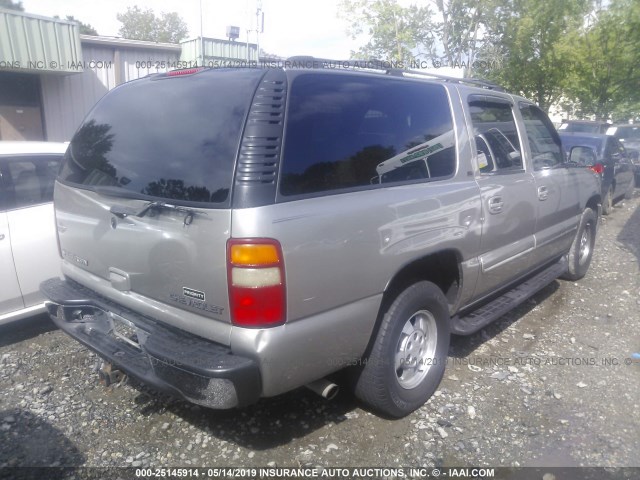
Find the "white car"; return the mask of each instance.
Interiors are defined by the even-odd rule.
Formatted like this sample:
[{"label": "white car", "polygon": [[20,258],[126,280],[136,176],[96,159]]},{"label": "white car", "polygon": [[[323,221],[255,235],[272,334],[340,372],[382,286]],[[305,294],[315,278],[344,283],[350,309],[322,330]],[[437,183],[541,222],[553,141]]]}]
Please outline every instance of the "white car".
[{"label": "white car", "polygon": [[30,316],[44,311],[44,299],[39,290],[39,284],[45,279],[61,275],[60,262],[55,231],[54,209],[52,204],[54,183],[67,144],[54,142],[0,141],[0,324]]}]

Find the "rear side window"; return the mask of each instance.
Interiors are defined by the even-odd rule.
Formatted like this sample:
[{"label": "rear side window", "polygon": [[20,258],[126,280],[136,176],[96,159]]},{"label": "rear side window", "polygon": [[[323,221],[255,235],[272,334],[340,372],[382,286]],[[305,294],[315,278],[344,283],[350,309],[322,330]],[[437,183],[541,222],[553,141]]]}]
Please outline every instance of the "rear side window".
[{"label": "rear side window", "polygon": [[62,159],[61,155],[50,155],[36,156],[24,155],[0,158],[0,173],[2,181],[0,187],[0,209],[9,209],[22,208],[47,203],[53,201],[53,191],[55,179]]},{"label": "rear side window", "polygon": [[301,75],[293,80],[290,91],[280,189],[281,195],[297,195],[402,182],[407,183],[441,179],[454,175],[456,162],[455,141],[449,104],[445,89],[439,85],[385,78],[310,73]]},{"label": "rear side window", "polygon": [[206,71],[192,75],[168,77],[153,77],[129,83],[108,93],[94,109],[74,136],[68,149],[60,176],[61,181],[93,189],[99,187],[118,189],[150,197],[192,203],[228,203],[235,161],[244,123],[253,94],[264,71],[242,69]]},{"label": "rear side window", "polygon": [[482,100],[475,100],[473,95],[469,102],[470,112],[471,114],[480,172],[485,174],[521,171],[523,167],[521,149],[511,105],[502,101]]}]

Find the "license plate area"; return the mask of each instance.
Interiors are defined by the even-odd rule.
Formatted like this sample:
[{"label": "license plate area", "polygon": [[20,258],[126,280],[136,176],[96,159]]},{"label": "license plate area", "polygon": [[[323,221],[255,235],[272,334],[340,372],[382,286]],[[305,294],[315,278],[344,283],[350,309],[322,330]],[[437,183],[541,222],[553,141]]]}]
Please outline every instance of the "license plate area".
[{"label": "license plate area", "polygon": [[138,330],[132,322],[114,313],[109,313],[112,321],[112,328],[111,333],[114,338],[119,341],[122,341],[140,350],[141,348],[138,336]]}]

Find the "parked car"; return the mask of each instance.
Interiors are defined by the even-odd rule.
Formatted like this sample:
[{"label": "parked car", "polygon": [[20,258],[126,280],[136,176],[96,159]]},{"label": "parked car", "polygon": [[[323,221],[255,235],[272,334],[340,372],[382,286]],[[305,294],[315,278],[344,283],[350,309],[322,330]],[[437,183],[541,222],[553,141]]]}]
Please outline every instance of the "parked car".
[{"label": "parked car", "polygon": [[572,159],[598,173],[601,177],[602,199],[602,214],[608,215],[616,202],[623,198],[631,198],[634,190],[634,166],[625,148],[618,139],[610,135],[590,134],[573,134],[561,133],[560,135],[564,147],[568,155],[573,147],[580,146],[588,147],[592,152],[583,152],[578,156],[574,155]]},{"label": "parked car", "polygon": [[64,277],[41,284],[54,323],[107,360],[100,373],[107,383],[119,369],[157,388],[212,408],[240,407],[305,385],[327,397],[338,389],[330,375],[346,368],[356,396],[375,410],[398,418],[420,407],[433,393],[443,377],[451,333],[468,336],[494,321],[559,276],[574,280],[584,277],[591,261],[601,200],[599,179],[591,171],[565,163],[558,135],[544,112],[528,100],[499,91],[480,81],[450,79],[367,66],[369,70],[320,68],[184,70],[158,74],[118,86],[103,97],[73,137],[56,183],[54,198]]},{"label": "parked car", "polygon": [[0,282],[0,324],[44,312],[44,298],[38,289],[42,281],[56,275],[61,276],[59,255],[57,251],[53,205],[52,206],[54,183],[66,147],[65,143],[0,141],[0,271],[2,275]]},{"label": "parked car", "polygon": [[584,133],[605,134],[611,125],[606,122],[593,121],[575,120],[564,120],[558,128],[559,133]]},{"label": "parked car", "polygon": [[607,130],[607,134],[615,136],[623,144],[629,155],[634,165],[635,177],[635,182],[637,187],[640,187],[640,125],[620,124],[622,125],[614,125]]}]

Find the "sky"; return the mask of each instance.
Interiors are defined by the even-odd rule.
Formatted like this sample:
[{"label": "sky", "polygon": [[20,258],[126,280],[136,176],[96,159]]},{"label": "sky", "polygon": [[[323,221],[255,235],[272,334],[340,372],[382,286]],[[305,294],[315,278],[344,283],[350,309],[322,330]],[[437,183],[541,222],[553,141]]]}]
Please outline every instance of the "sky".
[{"label": "sky", "polygon": [[[143,9],[152,8],[157,15],[163,12],[177,12],[189,26],[189,38],[200,36],[200,1],[202,2],[203,24],[204,37],[226,38],[226,26],[232,25],[241,27],[240,41],[247,41],[247,28],[252,29],[249,39],[252,43],[256,43],[256,9],[259,0],[21,0],[26,12],[46,16],[58,15],[63,18],[71,14],[77,19],[94,27],[100,35],[117,36],[121,25],[116,18],[116,13],[125,12],[127,8],[136,5]],[[262,8],[265,14],[264,33],[260,34],[260,47],[266,52],[284,57],[299,55],[310,55],[322,58],[349,59],[351,50],[356,50],[359,45],[346,34],[347,22],[337,17],[339,0],[261,0]]]}]

